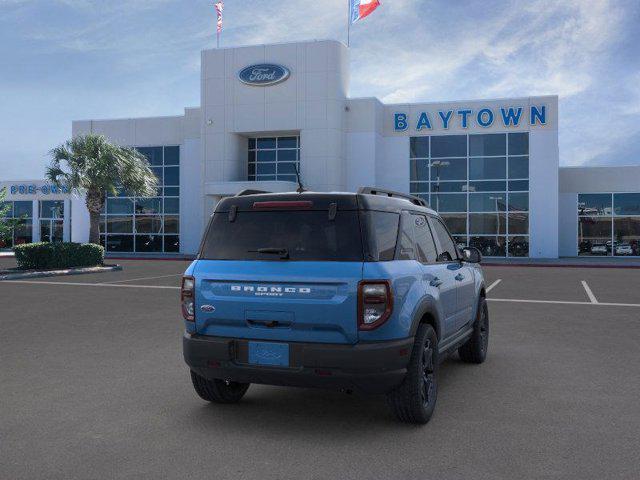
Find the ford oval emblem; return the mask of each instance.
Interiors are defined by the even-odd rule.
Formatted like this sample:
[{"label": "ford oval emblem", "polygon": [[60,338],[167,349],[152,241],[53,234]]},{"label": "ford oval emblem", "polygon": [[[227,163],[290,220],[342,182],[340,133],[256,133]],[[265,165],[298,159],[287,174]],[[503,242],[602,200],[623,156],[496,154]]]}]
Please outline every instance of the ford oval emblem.
[{"label": "ford oval emblem", "polygon": [[212,305],[205,304],[200,307],[201,311],[206,312],[211,312],[215,311],[215,307]]},{"label": "ford oval emblem", "polygon": [[283,66],[275,64],[256,64],[243,68],[238,74],[238,78],[242,83],[253,86],[268,86],[277,84],[283,82],[289,78],[290,74],[289,69]]}]

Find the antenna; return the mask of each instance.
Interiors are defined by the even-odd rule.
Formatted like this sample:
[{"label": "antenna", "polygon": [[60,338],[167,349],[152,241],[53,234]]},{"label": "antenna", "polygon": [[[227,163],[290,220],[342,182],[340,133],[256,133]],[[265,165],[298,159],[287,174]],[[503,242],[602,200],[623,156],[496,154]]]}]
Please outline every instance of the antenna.
[{"label": "antenna", "polygon": [[306,191],[303,184],[301,180],[299,169],[299,165],[296,165],[296,170],[295,168],[296,174],[296,179],[298,184],[298,188],[296,190],[297,193],[302,193]]}]

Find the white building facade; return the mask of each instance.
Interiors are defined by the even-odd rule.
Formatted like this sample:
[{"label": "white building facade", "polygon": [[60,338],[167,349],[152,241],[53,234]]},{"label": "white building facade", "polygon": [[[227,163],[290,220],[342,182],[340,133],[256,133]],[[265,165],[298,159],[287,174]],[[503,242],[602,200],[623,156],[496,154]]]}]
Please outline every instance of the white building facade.
[{"label": "white building facade", "polygon": [[[571,203],[576,207],[581,185],[563,188],[559,182],[572,175],[559,169],[558,134],[558,98],[554,96],[411,104],[384,104],[375,98],[349,98],[349,48],[337,41],[307,42],[206,50],[201,53],[201,107],[186,108],[183,115],[167,117],[75,121],[72,127],[73,135],[99,132],[118,144],[136,147],[147,156],[162,185],[153,199],[136,199],[123,196],[108,198],[102,221],[102,241],[110,253],[196,253],[207,220],[220,199],[248,188],[277,192],[296,190],[296,170],[307,189],[319,191],[355,191],[361,186],[374,186],[421,196],[442,215],[458,242],[477,246],[485,256],[549,258],[578,255],[578,212],[567,222]],[[84,214],[77,230],[73,229],[73,241],[87,241],[89,227]]]},{"label": "white building facade", "polygon": [[[6,195],[3,203],[7,210],[3,217],[18,219],[19,225],[15,228],[5,237],[0,237],[0,250],[5,250],[19,244],[44,241],[48,242],[69,241],[73,238],[88,237],[88,227],[89,223],[88,212],[85,206],[83,197],[79,196],[41,180],[25,180],[21,181],[0,181],[0,191],[4,190]],[[71,222],[72,217],[76,219],[75,223]]]}]

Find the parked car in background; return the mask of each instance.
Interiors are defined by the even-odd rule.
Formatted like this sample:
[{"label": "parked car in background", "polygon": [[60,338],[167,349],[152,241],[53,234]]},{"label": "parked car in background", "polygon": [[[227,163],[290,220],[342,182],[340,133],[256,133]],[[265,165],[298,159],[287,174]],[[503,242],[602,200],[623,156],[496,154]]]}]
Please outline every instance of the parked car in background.
[{"label": "parked car in background", "polygon": [[623,243],[616,246],[615,253],[615,255],[624,256],[628,256],[633,255],[633,250],[630,244]]},{"label": "parked car in background", "polygon": [[603,244],[595,244],[591,246],[591,254],[594,255],[606,255],[608,254],[608,250],[607,245]]}]

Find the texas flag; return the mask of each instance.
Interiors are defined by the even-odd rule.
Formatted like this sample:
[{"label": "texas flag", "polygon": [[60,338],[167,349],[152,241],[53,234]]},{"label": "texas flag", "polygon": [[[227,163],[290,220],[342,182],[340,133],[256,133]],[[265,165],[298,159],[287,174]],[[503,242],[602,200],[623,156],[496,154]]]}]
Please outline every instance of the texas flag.
[{"label": "texas flag", "polygon": [[350,0],[350,20],[352,24],[364,18],[374,11],[381,3],[377,0]]}]

